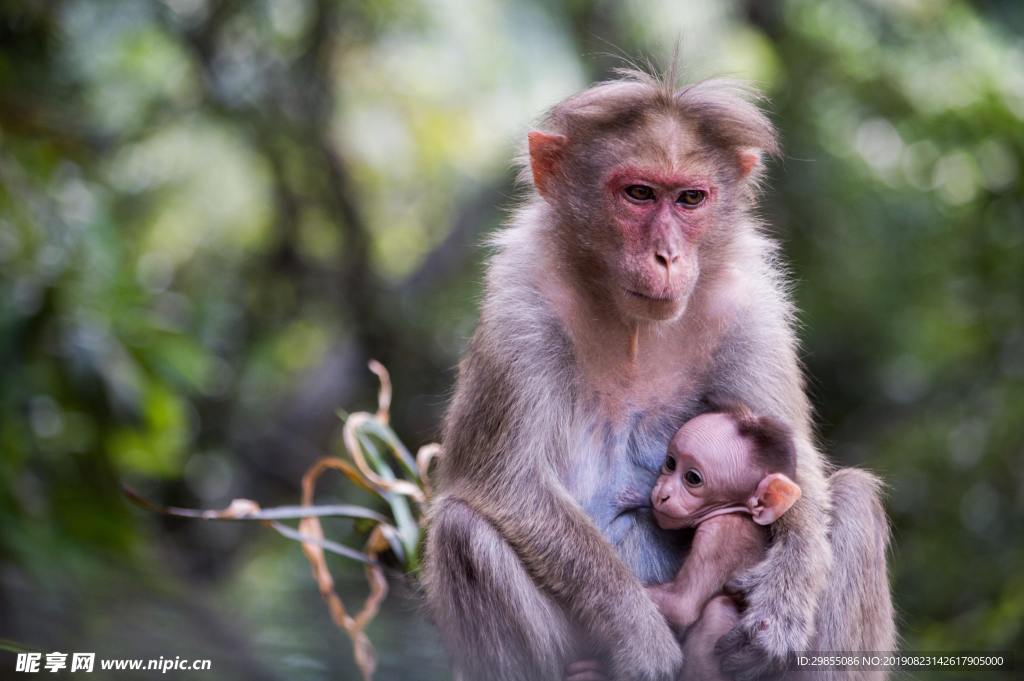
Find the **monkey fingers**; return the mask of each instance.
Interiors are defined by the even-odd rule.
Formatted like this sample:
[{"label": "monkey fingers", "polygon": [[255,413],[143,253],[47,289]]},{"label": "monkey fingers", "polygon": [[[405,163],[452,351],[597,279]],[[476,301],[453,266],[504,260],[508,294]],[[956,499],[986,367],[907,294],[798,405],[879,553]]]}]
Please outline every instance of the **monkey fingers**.
[{"label": "monkey fingers", "polygon": [[715,647],[715,652],[720,660],[720,667],[723,673],[734,681],[770,681],[781,678],[786,668],[785,661],[774,657],[754,641],[750,634],[741,624],[720,638]]},{"label": "monkey fingers", "polygon": [[572,662],[566,668],[566,672],[565,681],[608,681],[609,678],[604,665],[601,661],[594,659],[586,659]]},{"label": "monkey fingers", "polygon": [[730,579],[723,587],[723,594],[727,596],[734,602],[741,613],[745,611],[748,605],[746,588],[741,580],[737,579]]},{"label": "monkey fingers", "polygon": [[688,630],[698,619],[704,603],[695,601],[692,595],[683,590],[677,590],[672,582],[664,584],[647,586],[646,590],[657,606],[659,611],[677,636],[682,639]]}]

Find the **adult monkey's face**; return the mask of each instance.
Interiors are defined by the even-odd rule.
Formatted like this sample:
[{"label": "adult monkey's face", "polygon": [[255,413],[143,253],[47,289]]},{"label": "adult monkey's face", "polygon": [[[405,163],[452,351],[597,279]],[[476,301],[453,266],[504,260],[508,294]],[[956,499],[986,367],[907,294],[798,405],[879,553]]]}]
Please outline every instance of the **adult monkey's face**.
[{"label": "adult monkey's face", "polygon": [[731,211],[720,209],[723,197],[730,198],[736,185],[754,165],[744,168],[741,157],[702,143],[689,122],[669,111],[635,120],[629,126],[578,136],[530,132],[531,168],[538,191],[560,216],[562,228],[561,240],[578,269],[584,270],[584,279],[627,320],[662,321],[677,319],[685,310],[697,282],[705,254],[716,247],[728,226],[719,226]]}]

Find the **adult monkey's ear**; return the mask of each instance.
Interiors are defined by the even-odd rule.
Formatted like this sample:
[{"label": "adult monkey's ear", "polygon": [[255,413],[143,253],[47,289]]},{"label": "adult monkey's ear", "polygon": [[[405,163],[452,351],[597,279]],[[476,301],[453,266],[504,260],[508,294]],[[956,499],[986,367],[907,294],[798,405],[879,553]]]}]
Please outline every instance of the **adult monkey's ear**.
[{"label": "adult monkey's ear", "polygon": [[568,141],[567,136],[531,130],[528,134],[528,142],[531,170],[535,186],[539,194],[546,199],[550,198],[556,177],[560,169],[564,150]]},{"label": "adult monkey's ear", "polygon": [[763,169],[763,153],[760,149],[754,148],[742,148],[736,152],[736,158],[739,174],[741,178],[756,177],[760,175]]},{"label": "adult monkey's ear", "polygon": [[747,507],[755,522],[761,525],[769,525],[783,515],[800,497],[802,493],[800,487],[788,477],[780,473],[774,473],[766,476],[759,484],[754,494],[747,502]]}]

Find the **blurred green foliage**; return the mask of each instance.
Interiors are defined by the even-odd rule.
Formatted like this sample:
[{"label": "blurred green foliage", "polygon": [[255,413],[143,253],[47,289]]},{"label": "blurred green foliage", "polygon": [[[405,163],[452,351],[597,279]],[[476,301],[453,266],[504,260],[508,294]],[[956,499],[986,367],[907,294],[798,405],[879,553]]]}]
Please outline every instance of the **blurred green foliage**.
[{"label": "blurred green foliage", "polygon": [[[301,472],[333,442],[337,409],[372,405],[374,383],[363,367],[371,356],[389,366],[396,386],[394,427],[413,447],[434,438],[456,361],[474,322],[485,235],[499,224],[515,193],[509,163],[531,121],[546,107],[621,63],[619,54],[665,56],[681,38],[687,79],[725,73],[754,80],[767,92],[787,150],[764,196],[763,211],[785,246],[802,312],[805,358],[824,443],[838,463],[869,466],[887,478],[895,537],[891,570],[907,650],[1024,650],[1024,81],[1024,6],[1012,0],[699,2],[257,0],[252,2],[202,0],[61,2],[0,3],[0,582],[0,600],[10,612],[0,636],[47,650],[94,649],[113,655],[212,656],[219,678],[355,678],[351,660],[332,629],[295,546],[237,526],[211,526],[143,516],[119,498],[119,479],[176,505],[219,507],[238,495],[269,504],[295,501]],[[444,677],[444,661],[412,599],[391,601],[369,631],[381,653],[380,678]],[[340,485],[323,497],[372,505],[370,495]]]}]

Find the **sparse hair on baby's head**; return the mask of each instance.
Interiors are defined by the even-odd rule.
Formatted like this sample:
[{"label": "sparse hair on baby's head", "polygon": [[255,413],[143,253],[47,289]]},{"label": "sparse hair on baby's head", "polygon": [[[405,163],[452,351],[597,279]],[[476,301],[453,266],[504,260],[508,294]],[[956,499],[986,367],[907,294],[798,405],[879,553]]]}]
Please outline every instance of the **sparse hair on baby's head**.
[{"label": "sparse hair on baby's head", "polygon": [[768,471],[781,473],[792,479],[796,478],[796,448],[793,430],[785,423],[773,417],[756,415],[744,404],[737,402],[715,404],[713,411],[726,415],[736,423],[739,434],[751,442],[756,461]]}]

